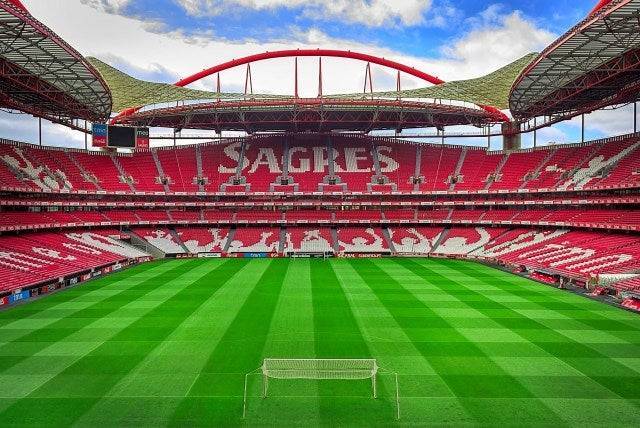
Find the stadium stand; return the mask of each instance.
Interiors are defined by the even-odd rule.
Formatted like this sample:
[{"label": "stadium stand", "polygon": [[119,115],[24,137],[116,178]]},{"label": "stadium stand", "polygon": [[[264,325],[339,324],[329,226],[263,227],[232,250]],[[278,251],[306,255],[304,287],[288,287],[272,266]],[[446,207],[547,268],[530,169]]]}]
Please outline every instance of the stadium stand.
[{"label": "stadium stand", "polygon": [[188,250],[190,252],[195,254],[199,253],[216,252],[221,252],[225,249],[229,235],[229,229],[210,228],[202,227],[203,228],[191,227],[181,227],[175,229],[179,238]]},{"label": "stadium stand", "polygon": [[333,240],[330,228],[324,227],[287,227],[285,236],[284,253],[333,253],[334,249]]},{"label": "stadium stand", "polygon": [[238,227],[232,237],[227,252],[232,253],[259,252],[273,253],[278,252],[280,240],[280,229],[272,228],[264,228]]}]

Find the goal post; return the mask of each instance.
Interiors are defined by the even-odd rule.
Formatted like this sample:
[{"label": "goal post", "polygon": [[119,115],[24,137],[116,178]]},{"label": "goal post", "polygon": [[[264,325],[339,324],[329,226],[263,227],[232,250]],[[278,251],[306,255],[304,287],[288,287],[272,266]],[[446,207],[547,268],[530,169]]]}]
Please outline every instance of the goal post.
[{"label": "goal post", "polygon": [[[381,369],[375,359],[301,359],[265,358],[261,366],[255,370],[245,375],[243,402],[243,419],[246,415],[248,379],[251,374],[262,374],[262,398],[267,399],[269,379],[300,379],[323,380],[360,380],[371,379],[373,399],[377,399],[377,382],[378,374]],[[386,372],[395,376],[396,419],[400,419],[398,379],[397,373]]]}]

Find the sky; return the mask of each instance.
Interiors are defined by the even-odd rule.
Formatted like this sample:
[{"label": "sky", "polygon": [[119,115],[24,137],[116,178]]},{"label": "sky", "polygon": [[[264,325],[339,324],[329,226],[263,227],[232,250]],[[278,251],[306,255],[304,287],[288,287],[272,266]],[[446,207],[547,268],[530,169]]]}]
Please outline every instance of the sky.
[{"label": "sky", "polygon": [[[86,56],[94,56],[140,79],[171,83],[200,70],[225,61],[260,52],[296,48],[328,48],[347,49],[376,55],[402,62],[448,81],[482,76],[531,52],[539,52],[588,14],[597,0],[512,0],[508,1],[462,0],[91,0],[21,0],[32,14]],[[326,59],[323,63],[323,93],[356,92],[362,90],[365,64],[354,60]],[[290,94],[293,90],[293,59],[278,59],[252,64],[254,92]],[[620,110],[596,112],[586,118],[586,139],[629,132],[632,125],[632,110],[628,107]],[[30,142],[38,141],[37,121],[29,116],[2,112],[0,121],[3,137]],[[580,119],[538,131],[539,144],[575,142],[580,140]],[[83,146],[84,135],[53,124],[43,123],[43,143],[50,145]],[[301,95],[314,95],[317,90],[317,59],[300,60],[300,77]],[[244,68],[221,73],[222,91],[242,91],[244,83]],[[373,66],[374,90],[395,89],[395,71]],[[423,83],[409,76],[402,76],[402,88],[419,87]],[[215,90],[215,82],[210,78],[195,83],[190,87]],[[451,143],[486,144],[486,140],[464,140]],[[532,135],[524,135],[524,146],[532,145]]]}]

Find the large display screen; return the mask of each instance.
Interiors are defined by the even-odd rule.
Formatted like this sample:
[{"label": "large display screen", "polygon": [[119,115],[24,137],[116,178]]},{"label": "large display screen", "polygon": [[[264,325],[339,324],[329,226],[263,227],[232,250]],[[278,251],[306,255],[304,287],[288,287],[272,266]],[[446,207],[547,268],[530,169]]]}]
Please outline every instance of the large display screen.
[{"label": "large display screen", "polygon": [[108,147],[127,148],[135,148],[136,138],[136,128],[119,126],[109,126],[108,133]]},{"label": "large display screen", "polygon": [[150,136],[148,127],[136,127],[114,126],[103,124],[93,124],[93,147],[100,147],[125,148],[149,148],[149,142]]}]

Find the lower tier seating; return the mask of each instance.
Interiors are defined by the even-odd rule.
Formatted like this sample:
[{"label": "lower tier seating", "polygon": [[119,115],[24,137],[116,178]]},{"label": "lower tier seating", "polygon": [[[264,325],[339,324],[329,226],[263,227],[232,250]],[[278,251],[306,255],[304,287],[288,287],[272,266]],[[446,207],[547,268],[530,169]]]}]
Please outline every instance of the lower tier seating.
[{"label": "lower tier seating", "polygon": [[96,233],[89,231],[75,231],[66,233],[30,233],[18,236],[8,235],[0,236],[0,274],[4,280],[0,283],[0,292],[7,291],[85,272],[98,267],[131,258],[146,257],[147,254],[111,236],[113,232]]},{"label": "lower tier seating", "polygon": [[340,252],[351,252],[355,253],[376,252],[380,252],[389,251],[389,246],[382,229],[378,227],[370,227],[366,228],[362,227],[346,227],[337,229],[338,244]]},{"label": "lower tier seating", "polygon": [[166,228],[135,228],[133,232],[161,251],[166,254],[177,254],[186,252],[182,246],[175,238],[170,230]]},{"label": "lower tier seating", "polygon": [[221,252],[225,249],[229,235],[229,229],[209,228],[205,227],[199,228],[193,228],[183,227],[181,228],[176,228],[177,235],[187,249],[192,253],[217,252]]},{"label": "lower tier seating", "polygon": [[286,229],[284,251],[286,253],[294,253],[299,252],[316,253],[333,252],[333,240],[330,228],[326,227],[310,227],[290,227]]},{"label": "lower tier seating", "polygon": [[585,281],[592,277],[614,278],[618,281],[602,282],[604,286],[610,285],[622,291],[639,293],[640,288],[637,276],[640,271],[640,235],[600,231],[572,230],[561,228],[542,229],[527,227],[479,227],[450,226],[415,227],[371,225],[330,227],[309,224],[304,226],[280,227],[239,226],[222,228],[199,226],[195,227],[181,226],[174,229],[167,227],[136,227],[130,232],[122,232],[114,229],[72,230],[65,232],[29,232],[18,235],[10,234],[0,236],[0,273],[4,279],[0,288],[1,292],[63,278],[123,260],[149,256],[149,254],[123,241],[135,236],[149,243],[148,249],[158,255],[154,248],[166,254],[199,253],[207,252],[224,253],[278,253],[321,252],[356,253],[394,253],[477,258],[494,260],[521,270],[525,267],[540,274],[538,279],[561,275]]}]

